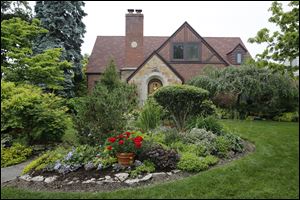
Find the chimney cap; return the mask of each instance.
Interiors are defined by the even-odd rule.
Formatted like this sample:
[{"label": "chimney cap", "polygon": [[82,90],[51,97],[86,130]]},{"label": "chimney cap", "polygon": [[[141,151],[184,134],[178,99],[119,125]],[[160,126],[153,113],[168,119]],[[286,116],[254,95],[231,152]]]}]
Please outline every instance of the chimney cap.
[{"label": "chimney cap", "polygon": [[134,9],[129,9],[127,10],[129,13],[133,13],[134,11]]},{"label": "chimney cap", "polygon": [[141,13],[142,11],[142,9],[135,9],[136,13]]}]

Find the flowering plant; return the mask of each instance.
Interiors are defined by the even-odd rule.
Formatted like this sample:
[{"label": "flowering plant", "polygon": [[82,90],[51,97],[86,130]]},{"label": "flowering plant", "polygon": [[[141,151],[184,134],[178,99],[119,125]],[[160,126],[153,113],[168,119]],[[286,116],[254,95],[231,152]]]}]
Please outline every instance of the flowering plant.
[{"label": "flowering plant", "polygon": [[127,132],[122,133],[114,137],[109,137],[106,142],[105,145],[106,148],[109,152],[114,153],[137,153],[142,147],[143,141],[143,137],[141,133],[142,132],[136,131],[137,132],[132,131],[132,132],[127,131]]}]

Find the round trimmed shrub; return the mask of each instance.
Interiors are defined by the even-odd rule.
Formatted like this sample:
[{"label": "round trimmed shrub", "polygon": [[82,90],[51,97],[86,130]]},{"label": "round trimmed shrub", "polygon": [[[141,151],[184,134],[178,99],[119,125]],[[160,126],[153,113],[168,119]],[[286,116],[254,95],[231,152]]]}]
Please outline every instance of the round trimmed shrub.
[{"label": "round trimmed shrub", "polygon": [[183,130],[185,124],[188,118],[195,115],[200,114],[203,109],[202,107],[203,101],[208,99],[209,93],[208,91],[194,86],[184,85],[174,85],[172,86],[168,86],[162,87],[155,92],[154,95],[155,100],[164,108],[170,113],[172,117],[176,124],[176,126],[179,130]]}]

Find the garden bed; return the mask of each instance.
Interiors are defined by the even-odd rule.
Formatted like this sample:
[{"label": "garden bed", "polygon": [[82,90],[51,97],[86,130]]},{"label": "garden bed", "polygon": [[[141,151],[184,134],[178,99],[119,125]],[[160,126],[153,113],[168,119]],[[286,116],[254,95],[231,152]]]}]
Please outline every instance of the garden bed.
[{"label": "garden bed", "polygon": [[[16,179],[2,184],[2,186],[11,186],[19,188],[28,189],[34,191],[54,191],[77,192],[89,192],[110,191],[125,188],[146,186],[159,183],[172,181],[184,178],[193,175],[198,174],[178,170],[168,171],[160,172],[162,171],[157,171],[150,176],[149,174],[145,174],[141,175],[138,179],[140,180],[146,177],[150,178],[144,181],[140,181],[136,183],[130,183],[123,181],[116,181],[115,174],[122,173],[126,172],[126,170],[117,172],[113,172],[111,167],[101,171],[93,170],[87,171],[82,168],[74,172],[66,173],[68,174],[63,175],[56,172],[35,172],[30,176],[34,177],[43,176],[43,177],[43,181],[24,180],[20,178],[20,177]],[[229,155],[226,159],[220,159],[218,163],[214,166],[210,168],[218,167],[244,156],[249,153],[255,151],[255,145],[247,141],[244,141],[244,150],[242,153],[238,153]],[[44,180],[46,178],[52,177],[57,176],[56,180],[50,183],[46,183]],[[108,175],[112,179],[107,179]],[[126,180],[132,180],[134,179],[128,178]]]}]

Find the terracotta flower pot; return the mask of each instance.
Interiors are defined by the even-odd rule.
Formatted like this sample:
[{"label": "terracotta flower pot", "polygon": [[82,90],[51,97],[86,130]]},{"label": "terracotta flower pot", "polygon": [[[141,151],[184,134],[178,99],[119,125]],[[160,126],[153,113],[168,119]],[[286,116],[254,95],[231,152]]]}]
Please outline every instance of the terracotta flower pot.
[{"label": "terracotta flower pot", "polygon": [[118,163],[124,166],[128,166],[132,165],[134,160],[135,154],[133,153],[117,153],[117,156],[116,154],[118,161]]}]

